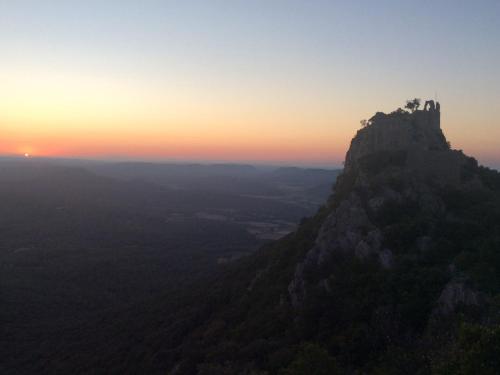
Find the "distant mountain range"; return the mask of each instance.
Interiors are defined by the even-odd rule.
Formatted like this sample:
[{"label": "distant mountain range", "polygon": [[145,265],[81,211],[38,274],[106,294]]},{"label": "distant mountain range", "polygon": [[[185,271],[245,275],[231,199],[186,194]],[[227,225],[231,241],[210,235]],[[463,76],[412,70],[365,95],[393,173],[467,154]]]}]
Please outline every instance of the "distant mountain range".
[{"label": "distant mountain range", "polygon": [[[196,280],[208,277],[226,264],[255,251],[260,246],[293,231],[302,217],[311,215],[330,192],[330,181],[335,178],[337,171],[314,170],[314,180],[300,168],[291,170],[285,179],[275,176],[276,168],[259,168],[235,165],[178,165],[143,163],[106,163],[98,162],[11,158],[0,160],[0,351],[0,374],[55,373],[59,368],[79,370],[72,361],[60,362],[62,353],[76,345],[93,343],[93,328],[107,332],[107,319],[137,306],[148,306],[151,300],[162,299],[165,294],[178,293]],[[74,341],[76,331],[81,338]]]}]

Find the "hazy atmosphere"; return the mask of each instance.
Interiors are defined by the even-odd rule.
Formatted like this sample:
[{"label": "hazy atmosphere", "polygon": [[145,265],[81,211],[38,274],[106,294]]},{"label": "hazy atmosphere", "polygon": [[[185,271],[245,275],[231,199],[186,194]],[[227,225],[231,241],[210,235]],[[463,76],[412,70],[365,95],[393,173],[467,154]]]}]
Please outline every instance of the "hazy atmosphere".
[{"label": "hazy atmosphere", "polygon": [[498,375],[500,369],[500,0],[465,1],[215,0],[0,0],[0,375],[106,374],[183,375]]},{"label": "hazy atmosphere", "polygon": [[486,165],[499,166],[500,112],[500,76],[496,70],[500,61],[499,1],[366,1],[352,2],[330,1],[112,1],[15,1],[0,2],[0,153],[102,158],[277,162],[339,166],[359,121],[378,111],[392,110],[409,97],[436,98],[444,105],[442,124],[453,146],[473,154]]}]

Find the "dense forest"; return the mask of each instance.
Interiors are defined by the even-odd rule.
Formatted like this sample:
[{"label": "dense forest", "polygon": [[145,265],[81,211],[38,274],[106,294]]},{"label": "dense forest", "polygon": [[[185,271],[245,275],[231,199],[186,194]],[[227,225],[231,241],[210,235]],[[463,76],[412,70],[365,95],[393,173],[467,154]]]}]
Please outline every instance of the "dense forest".
[{"label": "dense forest", "polygon": [[[253,252],[262,245],[293,230],[300,218],[311,214],[328,194],[330,183],[338,172],[329,170],[275,167],[260,168],[235,165],[184,165],[141,163],[108,163],[72,160],[4,159],[0,162],[0,328],[1,373],[57,373],[58,366],[68,366],[78,372],[80,362],[71,359],[86,356],[99,358],[113,352],[110,347],[94,352],[96,348],[114,338],[114,325],[126,322],[125,318],[131,311],[135,321],[161,299],[175,304],[176,296],[197,280],[204,280],[233,260]],[[128,332],[126,337],[117,336],[117,351],[129,344],[129,335],[135,334],[133,328],[121,327],[120,332]],[[95,365],[91,368],[113,369],[112,361],[109,365]],[[84,366],[92,366],[92,358]]]}]

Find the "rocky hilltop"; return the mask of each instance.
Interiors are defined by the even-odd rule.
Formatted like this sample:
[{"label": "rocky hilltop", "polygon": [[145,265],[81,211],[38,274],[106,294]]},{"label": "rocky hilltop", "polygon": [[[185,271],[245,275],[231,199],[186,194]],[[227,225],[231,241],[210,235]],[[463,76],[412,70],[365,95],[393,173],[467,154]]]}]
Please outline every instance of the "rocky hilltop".
[{"label": "rocky hilltop", "polygon": [[351,144],[346,156],[346,169],[356,166],[358,160],[367,155],[376,153],[382,151],[399,151],[404,150],[413,153],[448,151],[449,147],[440,127],[440,105],[430,101],[431,105],[427,106],[422,110],[416,110],[411,113],[401,110],[397,110],[389,114],[378,112],[368,121],[364,124],[364,128],[358,131]]},{"label": "rocky hilltop", "polygon": [[367,162],[368,158],[385,153],[389,155],[403,155],[406,169],[421,177],[443,180],[441,182],[447,184],[456,184],[460,182],[460,170],[466,159],[462,153],[451,149],[440,127],[440,105],[428,100],[423,110],[416,110],[410,113],[399,109],[389,114],[378,112],[367,122],[365,127],[358,132],[352,141],[345,160],[345,168],[346,172],[359,167],[360,163]]},{"label": "rocky hilltop", "polygon": [[[477,168],[477,162],[460,151],[452,150],[440,127],[440,105],[428,100],[423,110],[416,110],[411,113],[400,109],[388,114],[379,112],[369,120],[353,139],[346,155],[344,172],[340,177],[335,197],[335,208],[326,218],[320,229],[314,245],[307,253],[303,262],[298,263],[294,278],[288,288],[292,304],[296,307],[304,297],[305,289],[304,273],[306,269],[315,268],[325,264],[336,255],[353,255],[359,259],[376,258],[382,268],[391,268],[394,261],[393,249],[389,247],[384,235],[385,228],[377,224],[386,206],[412,206],[418,208],[418,213],[426,216],[427,224],[426,231],[414,239],[412,246],[421,251],[431,246],[434,224],[446,211],[444,202],[439,196],[438,191],[444,188],[461,190],[466,189],[481,188],[481,183],[477,175],[464,178],[465,171]],[[328,288],[328,278],[324,278],[321,284]]]}]

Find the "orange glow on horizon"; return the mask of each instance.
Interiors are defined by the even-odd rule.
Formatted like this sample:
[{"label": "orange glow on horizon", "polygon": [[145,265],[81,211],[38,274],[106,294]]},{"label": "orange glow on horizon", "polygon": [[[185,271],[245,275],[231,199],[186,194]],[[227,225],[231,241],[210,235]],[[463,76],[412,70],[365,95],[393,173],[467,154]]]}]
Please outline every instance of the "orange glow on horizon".
[{"label": "orange glow on horizon", "polygon": [[[271,127],[254,124],[246,126],[233,127],[221,124],[213,127],[194,123],[188,126],[151,126],[136,127],[130,125],[122,128],[110,125],[98,127],[90,125],[86,131],[80,127],[49,126],[41,125],[8,126],[0,123],[0,128],[5,131],[0,142],[0,154],[7,154],[43,157],[70,157],[100,159],[178,160],[198,160],[238,162],[242,161],[303,163],[339,166],[344,159],[350,140],[358,129],[353,126],[333,126],[326,128],[323,134],[306,130],[283,132],[283,126]],[[457,137],[456,142],[452,139],[452,147],[459,149],[464,148],[465,152],[482,160],[494,163],[497,151],[495,141],[488,143]]]},{"label": "orange glow on horizon", "polygon": [[285,99],[267,92],[244,92],[237,88],[220,86],[215,93],[211,87],[202,84],[187,86],[182,80],[167,86],[89,72],[46,70],[36,66],[23,66],[24,71],[16,68],[8,75],[0,73],[3,84],[0,90],[0,154],[28,154],[40,156],[108,158],[185,159],[240,161],[245,160],[268,161],[294,161],[333,163],[343,160],[346,148],[354,129],[350,126],[333,124],[357,124],[357,120],[339,117],[336,107],[327,102],[312,102],[301,97]]},{"label": "orange glow on horizon", "polygon": [[[359,119],[368,117],[381,107],[375,103],[357,102],[333,93],[334,98],[325,97],[314,102],[299,90],[285,100],[278,95],[272,96],[264,92],[246,93],[222,88],[215,93],[202,86],[183,89],[180,83],[170,88],[161,88],[136,82],[120,81],[116,78],[47,72],[40,72],[33,68],[31,80],[20,74],[8,76],[0,74],[3,84],[0,90],[0,154],[33,155],[44,157],[63,157],[135,159],[162,160],[162,159],[278,162],[317,164],[339,166],[343,160],[351,139],[359,128]],[[485,140],[484,134],[471,132],[468,123],[477,120],[470,115],[464,118],[445,108],[441,125],[453,146],[481,160],[494,160],[498,158],[497,143],[500,133],[491,116],[480,121],[490,128],[490,136]]]},{"label": "orange glow on horizon", "polygon": [[264,140],[235,138],[231,140],[213,138],[165,137],[150,138],[134,136],[108,137],[80,137],[82,138],[44,135],[39,137],[33,137],[21,146],[16,146],[16,139],[8,140],[3,140],[0,151],[4,154],[26,154],[44,157],[120,158],[143,159],[183,159],[239,161],[245,160],[266,161],[301,161],[315,163],[337,163],[344,158],[343,142],[332,143],[322,140],[311,139],[308,143],[295,142],[291,140],[268,139]]}]

